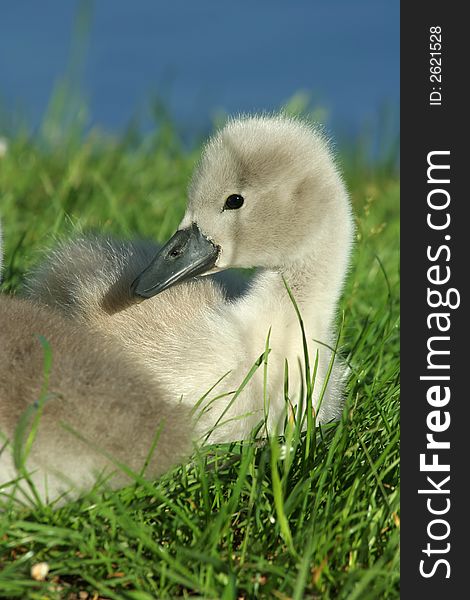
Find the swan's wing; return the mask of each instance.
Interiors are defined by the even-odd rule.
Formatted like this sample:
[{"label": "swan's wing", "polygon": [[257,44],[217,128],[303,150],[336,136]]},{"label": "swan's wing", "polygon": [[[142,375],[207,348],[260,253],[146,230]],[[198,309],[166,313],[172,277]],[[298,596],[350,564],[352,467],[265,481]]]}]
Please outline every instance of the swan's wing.
[{"label": "swan's wing", "polygon": [[[147,463],[146,476],[154,478],[190,454],[192,430],[189,409],[173,399],[148,371],[124,351],[118,341],[30,301],[0,295],[0,495],[9,490],[1,487],[16,477],[16,465],[20,456],[18,444],[27,439],[33,426],[37,427],[31,451],[25,458],[27,469],[33,472],[32,476],[41,494],[45,497],[45,475],[50,496],[55,497],[61,489],[72,486],[78,492],[93,485],[97,471],[116,472],[110,484],[114,487],[126,484],[130,481],[118,464],[126,465],[138,474]],[[44,352],[49,353],[51,359],[46,370]],[[41,345],[38,333],[44,338]]]}]

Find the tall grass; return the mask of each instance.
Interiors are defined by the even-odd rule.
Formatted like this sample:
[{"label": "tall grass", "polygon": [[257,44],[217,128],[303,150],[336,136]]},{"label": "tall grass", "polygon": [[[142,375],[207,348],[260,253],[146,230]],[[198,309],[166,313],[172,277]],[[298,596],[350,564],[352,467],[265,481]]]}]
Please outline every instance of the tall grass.
[{"label": "tall grass", "polygon": [[[0,522],[0,598],[77,598],[79,592],[90,597],[147,599],[176,597],[231,598],[321,598],[370,599],[398,597],[399,480],[398,339],[398,179],[393,159],[373,164],[340,149],[340,161],[347,179],[356,216],[357,236],[352,267],[341,304],[339,350],[350,367],[345,410],[340,422],[321,427],[309,424],[307,434],[301,434],[296,420],[288,421],[283,436],[272,436],[266,444],[252,442],[204,447],[187,463],[153,483],[139,482],[119,492],[91,493],[83,499],[56,510],[46,506],[17,508],[4,499]],[[164,240],[172,233],[184,211],[186,185],[201,148],[187,149],[170,120],[161,121],[155,133],[143,136],[130,132],[116,139],[93,133],[48,142],[19,133],[10,139],[7,153],[0,161],[0,216],[3,222],[6,255],[3,293],[19,292],[24,274],[57,239],[79,229],[95,229],[126,237],[135,236]],[[39,583],[30,577],[31,565],[46,560],[50,569],[47,579]],[[255,368],[263,369],[269,360],[269,341]],[[316,357],[307,357],[310,366],[306,384],[307,399]]]}]

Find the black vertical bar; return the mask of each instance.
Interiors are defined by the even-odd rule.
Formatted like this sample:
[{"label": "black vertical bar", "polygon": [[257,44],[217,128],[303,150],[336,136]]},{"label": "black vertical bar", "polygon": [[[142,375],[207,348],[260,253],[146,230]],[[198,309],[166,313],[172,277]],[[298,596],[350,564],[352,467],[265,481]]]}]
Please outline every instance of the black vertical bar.
[{"label": "black vertical bar", "polygon": [[429,0],[425,3],[401,2],[401,189],[402,327],[401,350],[402,380],[401,419],[402,437],[402,472],[401,549],[402,599],[433,599],[470,597],[467,543],[470,539],[470,421],[469,417],[470,391],[466,384],[470,371],[468,300],[470,271],[470,219],[467,215],[470,201],[465,179],[470,170],[470,151],[463,145],[470,129],[463,109],[469,77],[468,23],[460,3]]}]

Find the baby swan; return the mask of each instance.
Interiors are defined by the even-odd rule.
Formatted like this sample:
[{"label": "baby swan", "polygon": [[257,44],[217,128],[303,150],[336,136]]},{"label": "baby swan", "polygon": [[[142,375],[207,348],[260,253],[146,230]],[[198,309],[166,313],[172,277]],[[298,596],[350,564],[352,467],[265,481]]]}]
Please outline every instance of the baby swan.
[{"label": "baby swan", "polygon": [[[65,491],[70,498],[92,487],[98,474],[107,478],[106,484],[117,488],[132,481],[118,465],[124,465],[139,474],[148,460],[145,477],[156,477],[191,452],[191,434],[188,422],[188,410],[179,404],[166,402],[163,393],[155,383],[150,381],[145,372],[126,358],[117,340],[75,324],[58,313],[29,300],[0,295],[0,494],[14,495],[19,499],[25,499],[13,482],[17,477],[18,454],[15,461],[15,438],[22,442],[23,453],[35,418],[39,416],[37,432],[25,464],[42,500],[55,500]],[[40,336],[47,340],[53,362],[48,368]],[[18,485],[32,498],[32,491],[23,479]],[[24,428],[18,427],[21,418],[26,419]]]},{"label": "baby swan", "polygon": [[[348,195],[325,138],[307,123],[282,116],[239,118],[231,121],[207,144],[190,185],[188,206],[177,232],[146,266],[142,251],[131,244],[82,240],[57,250],[31,283],[31,294],[49,304],[57,304],[67,313],[81,318],[110,337],[116,335],[134,357],[172,398],[192,407],[203,396],[202,410],[195,433],[213,442],[246,438],[264,416],[269,430],[274,431],[285,412],[284,381],[286,360],[289,367],[289,397],[294,405],[299,401],[302,385],[303,344],[298,319],[285,285],[289,286],[302,314],[312,366],[319,354],[313,397],[319,420],[325,422],[338,417],[342,408],[343,364],[337,359],[319,407],[321,394],[336,337],[334,327],[338,300],[347,270],[354,227]],[[209,278],[193,278],[233,267],[259,267],[248,291],[237,299],[228,301],[219,285]],[[233,395],[264,350],[268,335],[270,350],[265,391],[263,368],[258,370],[239,394]],[[135,304],[135,297],[146,301]]]}]

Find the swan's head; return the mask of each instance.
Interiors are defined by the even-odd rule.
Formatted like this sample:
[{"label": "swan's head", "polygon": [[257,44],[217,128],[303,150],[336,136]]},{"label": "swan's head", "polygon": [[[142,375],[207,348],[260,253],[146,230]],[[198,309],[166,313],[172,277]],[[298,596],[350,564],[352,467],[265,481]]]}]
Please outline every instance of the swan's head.
[{"label": "swan's head", "polygon": [[349,211],[346,193],[324,136],[302,121],[282,116],[269,117],[251,117],[232,120],[208,142],[190,184],[187,210],[177,232],[133,284],[133,292],[140,297],[150,297],[177,282],[192,276],[232,267],[260,267],[279,268],[299,260],[314,251],[326,228],[331,232],[331,219],[338,220],[338,230],[349,225]]}]

